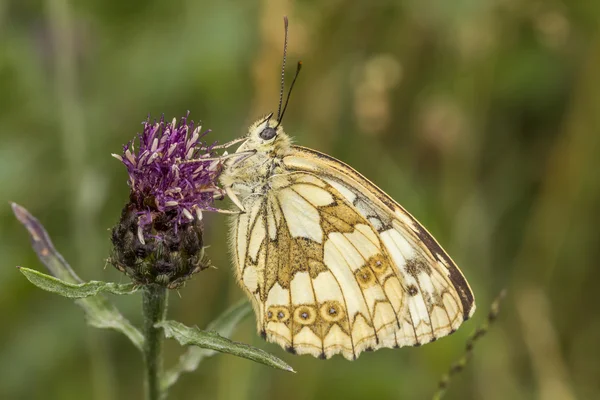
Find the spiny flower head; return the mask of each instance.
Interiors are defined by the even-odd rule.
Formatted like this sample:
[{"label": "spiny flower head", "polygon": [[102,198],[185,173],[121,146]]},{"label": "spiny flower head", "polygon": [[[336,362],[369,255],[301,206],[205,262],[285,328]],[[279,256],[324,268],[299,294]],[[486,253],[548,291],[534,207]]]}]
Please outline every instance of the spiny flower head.
[{"label": "spiny flower head", "polygon": [[189,113],[179,121],[165,122],[164,117],[157,121],[151,122],[149,117],[143,124],[143,132],[137,136],[138,151],[135,138],[124,146],[122,155],[112,154],[125,165],[129,175],[128,184],[130,188],[129,202],[124,208],[119,222],[112,230],[113,251],[109,261],[139,284],[159,284],[169,287],[177,287],[194,273],[209,266],[204,257],[202,233],[202,210],[215,210],[213,204],[214,198],[223,196],[223,190],[217,186],[217,180],[222,168],[221,160],[215,157],[212,146],[201,140],[209,131],[201,132],[201,126],[194,127],[194,121],[188,122]]}]

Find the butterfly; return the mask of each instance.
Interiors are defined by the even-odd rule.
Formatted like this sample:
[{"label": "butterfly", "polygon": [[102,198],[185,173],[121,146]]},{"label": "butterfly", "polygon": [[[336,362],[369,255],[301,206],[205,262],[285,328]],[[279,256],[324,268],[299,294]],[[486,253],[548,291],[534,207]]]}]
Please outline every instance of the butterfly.
[{"label": "butterfly", "polygon": [[[338,353],[353,361],[363,351],[425,344],[452,333],[475,312],[474,296],[461,271],[428,231],[400,205],[349,165],[323,153],[293,144],[280,123],[288,103],[281,112],[282,94],[277,118],[271,113],[255,122],[232,158],[226,161],[221,183],[239,211],[231,217],[231,245],[237,280],[248,295],[256,314],[258,331],[267,341],[274,342],[294,354],[307,354],[326,359]],[[300,62],[290,92],[300,71]]]}]

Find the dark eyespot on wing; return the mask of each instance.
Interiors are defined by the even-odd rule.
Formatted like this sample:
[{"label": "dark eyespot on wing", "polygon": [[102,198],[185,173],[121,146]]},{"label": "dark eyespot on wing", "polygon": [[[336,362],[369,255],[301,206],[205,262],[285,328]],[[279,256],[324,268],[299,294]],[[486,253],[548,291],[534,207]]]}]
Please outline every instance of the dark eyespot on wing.
[{"label": "dark eyespot on wing", "polygon": [[410,285],[407,287],[408,293],[411,297],[415,296],[419,293],[417,287],[414,285]]}]

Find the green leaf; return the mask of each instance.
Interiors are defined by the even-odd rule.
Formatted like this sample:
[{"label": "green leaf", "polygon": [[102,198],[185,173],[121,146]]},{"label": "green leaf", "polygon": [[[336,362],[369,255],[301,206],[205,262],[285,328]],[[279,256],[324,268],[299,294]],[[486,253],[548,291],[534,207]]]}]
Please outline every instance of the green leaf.
[{"label": "green leaf", "polygon": [[182,345],[193,345],[199,347],[233,355],[244,358],[276,368],[291,372],[295,372],[291,367],[282,360],[262,350],[243,343],[235,342],[221,336],[217,332],[211,331],[203,331],[197,328],[192,328],[175,321],[162,321],[155,326],[163,328],[166,337],[175,339]]},{"label": "green leaf", "polygon": [[[196,370],[203,359],[215,355],[216,351],[194,346],[190,346],[187,350],[180,358],[178,364],[166,372],[162,385],[164,389],[167,389],[177,382],[182,373],[188,372],[192,372]],[[224,337],[229,337],[239,322],[249,315],[252,309],[247,300],[242,300],[229,308],[216,319],[208,325],[207,330],[215,331],[220,335]]]},{"label": "green leaf", "polygon": [[[54,247],[45,229],[38,220],[34,217],[24,208],[15,203],[10,203],[13,211],[18,220],[24,225],[28,232],[34,249],[40,260],[48,269],[53,276],[60,279],[63,284],[72,284],[76,287],[83,282],[75,273],[63,257]],[[78,299],[74,302],[84,309],[88,324],[95,327],[113,329],[126,335],[139,350],[143,350],[144,337],[118,310],[115,306],[102,295],[98,295],[91,297]],[[31,282],[31,278],[51,285],[43,276],[48,276],[25,268],[19,268]],[[74,290],[71,286],[68,290]],[[124,288],[114,289],[118,291]]]},{"label": "green leaf", "polygon": [[83,298],[97,295],[102,292],[110,293],[120,295],[125,295],[135,293],[139,288],[131,283],[127,284],[119,284],[111,282],[91,281],[77,284],[66,282],[57,278],[42,273],[38,271],[27,268],[18,267],[19,269],[31,283],[44,290],[70,298]]}]

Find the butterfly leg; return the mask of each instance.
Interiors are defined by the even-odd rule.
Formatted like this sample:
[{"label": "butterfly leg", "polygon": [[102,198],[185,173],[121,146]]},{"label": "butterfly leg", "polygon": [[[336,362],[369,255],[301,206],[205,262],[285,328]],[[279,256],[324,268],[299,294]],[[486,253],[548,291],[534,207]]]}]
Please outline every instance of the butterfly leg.
[{"label": "butterfly leg", "polygon": [[231,186],[225,188],[225,191],[228,196],[232,201],[241,211],[241,212],[245,212],[245,208],[243,206],[241,202],[235,193],[232,189]]},{"label": "butterfly leg", "polygon": [[[214,212],[223,214],[234,215],[238,215],[243,213],[246,211],[242,210],[235,211],[233,210],[222,209],[214,208],[216,209],[205,210],[203,211],[210,212]],[[213,196],[214,201],[215,200],[223,200],[225,197],[226,191],[222,189],[219,189]]]},{"label": "butterfly leg", "polygon": [[[244,159],[255,154],[256,154],[256,150],[250,150],[237,153],[233,153],[215,157],[208,157],[195,159],[185,160],[178,162],[181,164],[187,164],[204,162],[209,161],[222,161],[226,159],[233,158],[238,158],[243,160]],[[236,164],[239,160],[235,160]]]},{"label": "butterfly leg", "polygon": [[244,136],[233,140],[224,144],[213,146],[212,149],[223,149],[228,148],[242,141],[247,139],[248,138]]},{"label": "butterfly leg", "polygon": [[230,215],[237,215],[242,214],[246,211],[240,210],[236,211],[232,210],[220,209],[215,209],[211,210],[205,210],[205,212],[213,212]]}]

